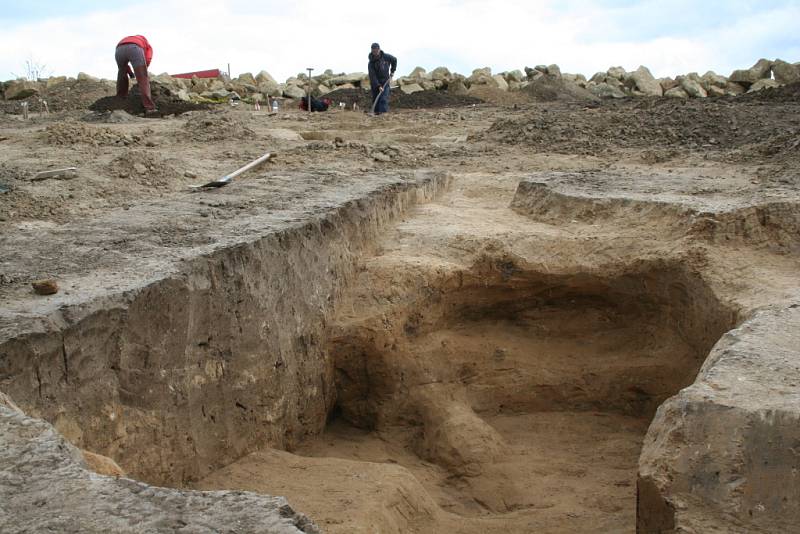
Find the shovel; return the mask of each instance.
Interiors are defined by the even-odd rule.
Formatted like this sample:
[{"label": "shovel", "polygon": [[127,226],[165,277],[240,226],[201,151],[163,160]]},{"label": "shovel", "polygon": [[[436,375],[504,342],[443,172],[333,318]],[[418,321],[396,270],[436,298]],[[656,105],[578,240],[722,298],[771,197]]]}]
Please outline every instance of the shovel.
[{"label": "shovel", "polygon": [[216,180],[202,185],[189,186],[196,189],[211,188],[217,188],[225,186],[229,183],[236,177],[268,160],[274,155],[270,153],[267,153],[235,171]]},{"label": "shovel", "polygon": [[382,94],[388,85],[391,81],[391,75],[390,78],[381,86],[377,95],[375,98],[370,111],[368,115],[375,115],[375,111],[377,104],[378,100],[381,98]]}]

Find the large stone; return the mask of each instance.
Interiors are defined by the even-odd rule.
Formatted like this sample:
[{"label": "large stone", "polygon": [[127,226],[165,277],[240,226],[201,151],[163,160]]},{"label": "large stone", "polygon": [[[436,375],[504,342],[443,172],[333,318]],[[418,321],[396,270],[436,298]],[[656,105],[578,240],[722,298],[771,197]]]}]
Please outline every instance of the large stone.
[{"label": "large stone", "polygon": [[489,77],[492,76],[492,71],[490,67],[482,67],[484,68],[480,68],[474,69],[470,78],[474,77],[485,76]]},{"label": "large stone", "polygon": [[362,72],[354,72],[356,73],[345,74],[332,77],[329,81],[329,85],[336,86],[347,84],[351,84],[355,85],[360,83],[363,79],[368,79],[368,75]]},{"label": "large stone", "polygon": [[96,77],[90,75],[84,72],[79,72],[77,76],[77,81],[91,81],[96,82],[100,81],[100,79]]},{"label": "large stone", "polygon": [[652,75],[647,67],[641,66],[631,74],[630,79],[633,83],[636,89],[648,96],[663,96],[663,91],[661,85]]},{"label": "large stone", "polygon": [[412,94],[418,92],[424,91],[423,87],[421,85],[417,84],[410,84],[408,85],[404,85],[400,87],[401,92],[405,94]]},{"label": "large stone", "polygon": [[690,96],[696,98],[707,98],[707,92],[699,82],[694,79],[688,77],[681,80],[681,88]]},{"label": "large stone", "polygon": [[247,84],[252,86],[256,86],[258,85],[256,80],[252,73],[247,72],[239,75],[237,81],[242,84]]},{"label": "large stone", "polygon": [[606,82],[606,78],[608,77],[607,73],[603,72],[597,72],[588,80],[597,84],[598,84]]},{"label": "large stone", "polygon": [[800,67],[789,63],[779,59],[776,59],[772,64],[772,72],[776,81],[781,84],[788,84],[800,81]]},{"label": "large stone", "polygon": [[262,69],[255,77],[256,85],[260,85],[265,83],[269,83],[277,85],[277,81],[266,71]]},{"label": "large stone", "polygon": [[435,90],[436,86],[434,82],[430,80],[425,79],[420,82],[420,84],[424,90]]},{"label": "large stone", "polygon": [[728,82],[725,87],[725,91],[727,95],[735,96],[746,93],[746,88],[741,84],[733,82]]},{"label": "large stone", "polygon": [[53,76],[48,78],[46,82],[46,86],[48,89],[62,84],[67,82],[67,76]]},{"label": "large stone", "polygon": [[709,85],[707,92],[709,97],[717,97],[724,96],[727,94],[725,89],[721,87],[719,87],[715,85],[711,85],[710,87]]},{"label": "large stone", "polygon": [[728,82],[727,78],[712,71],[707,71],[701,78],[700,83],[708,90],[712,86],[724,88]]},{"label": "large stone", "polygon": [[689,96],[687,92],[680,86],[675,86],[664,92],[664,96],[670,98],[674,98],[687,99]]},{"label": "large stone", "polygon": [[286,86],[283,92],[283,96],[290,98],[296,99],[300,99],[304,96],[306,96],[306,92],[301,88],[296,85],[290,84]]},{"label": "large stone", "polygon": [[762,90],[768,88],[773,88],[781,86],[776,80],[770,79],[761,79],[756,82],[750,86],[748,92],[754,92]]},{"label": "large stone", "polygon": [[449,81],[452,77],[452,75],[448,68],[444,67],[438,67],[431,72],[431,79],[435,81]]},{"label": "large stone", "polygon": [[431,77],[427,74],[427,70],[417,65],[407,77],[417,80],[429,79]]},{"label": "large stone", "polygon": [[456,79],[448,83],[447,91],[452,94],[462,95],[468,93],[468,89],[463,80],[459,79]]},{"label": "large stone", "polygon": [[55,532],[66,534],[111,532],[126,534],[145,532],[189,532],[201,534],[236,531],[266,534],[289,534],[315,533],[319,530],[304,516],[294,511],[284,498],[239,491],[223,491],[201,492],[153,487],[131,479],[97,474],[89,471],[83,454],[69,443],[48,423],[28,417],[17,408],[0,399],[0,531],[10,534],[32,532]]},{"label": "large stone", "polygon": [[36,94],[39,94],[41,88],[39,83],[23,79],[19,79],[8,82],[4,93],[7,100],[17,100],[27,98]]},{"label": "large stone", "polygon": [[505,91],[509,90],[509,86],[508,84],[503,76],[498,74],[492,77],[495,81],[498,89]]},{"label": "large stone", "polygon": [[658,79],[663,91],[665,92],[680,85],[678,81],[668,77],[666,78]]},{"label": "large stone", "polygon": [[547,66],[547,74],[550,76],[557,78],[561,78],[562,74],[560,68],[557,64],[552,64]]},{"label": "large stone", "polygon": [[521,82],[527,77],[519,70],[513,70],[505,74],[505,78],[507,82]]},{"label": "large stone", "polygon": [[605,99],[612,98],[625,98],[626,94],[620,89],[605,82],[599,83],[594,83],[590,82],[586,87],[587,90],[595,96]]},{"label": "large stone", "polygon": [[621,81],[625,80],[627,73],[623,67],[616,66],[618,67],[610,67],[606,73],[607,77],[612,77],[617,79]]},{"label": "large stone", "polygon": [[729,76],[729,81],[744,84],[753,84],[762,79],[768,79],[771,75],[772,62],[766,59],[760,59],[754,66],[749,69],[741,70],[736,70]]}]

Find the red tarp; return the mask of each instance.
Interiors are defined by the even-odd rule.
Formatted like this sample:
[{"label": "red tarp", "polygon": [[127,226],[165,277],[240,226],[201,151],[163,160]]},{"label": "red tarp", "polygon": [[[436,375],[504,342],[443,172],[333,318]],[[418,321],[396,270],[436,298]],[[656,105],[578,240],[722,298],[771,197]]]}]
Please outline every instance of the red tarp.
[{"label": "red tarp", "polygon": [[212,70],[207,70],[178,74],[170,75],[174,78],[181,78],[190,79],[195,76],[199,78],[215,78],[221,76],[221,71],[218,69],[210,69]]}]

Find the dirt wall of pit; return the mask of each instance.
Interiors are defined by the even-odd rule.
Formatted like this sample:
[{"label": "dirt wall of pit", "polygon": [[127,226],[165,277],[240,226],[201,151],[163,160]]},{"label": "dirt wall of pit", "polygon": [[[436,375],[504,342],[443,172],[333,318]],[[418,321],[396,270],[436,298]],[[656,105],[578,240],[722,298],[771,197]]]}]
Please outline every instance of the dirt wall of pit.
[{"label": "dirt wall of pit", "polygon": [[120,301],[94,304],[95,310],[81,310],[78,322],[64,320],[49,331],[15,337],[0,344],[0,387],[30,415],[52,422],[58,431],[78,447],[114,458],[130,475],[150,483],[181,486],[265,445],[286,449],[305,436],[321,431],[334,400],[333,369],[325,354],[325,319],[333,302],[352,279],[355,259],[370,247],[378,231],[415,202],[428,200],[447,187],[450,177],[432,174],[428,179],[381,189],[365,199],[349,202],[313,220],[187,262],[179,273],[125,294]]}]

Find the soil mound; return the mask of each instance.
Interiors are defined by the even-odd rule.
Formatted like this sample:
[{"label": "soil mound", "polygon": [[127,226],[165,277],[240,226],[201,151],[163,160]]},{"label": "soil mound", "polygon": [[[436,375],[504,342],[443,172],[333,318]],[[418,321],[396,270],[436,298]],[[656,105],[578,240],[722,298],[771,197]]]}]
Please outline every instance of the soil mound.
[{"label": "soil mound", "polygon": [[[480,98],[473,96],[454,94],[443,91],[422,91],[410,94],[404,94],[398,89],[392,89],[390,96],[390,108],[401,109],[437,109],[467,106],[485,102]],[[363,110],[370,110],[372,105],[371,93],[361,89],[340,89],[324,95],[324,98],[330,98],[336,106],[340,102],[344,102],[349,110],[354,102]]]},{"label": "soil mound", "polygon": [[180,176],[178,171],[175,167],[155,153],[139,149],[134,149],[127,151],[110,162],[107,166],[108,175],[122,179],[126,179],[141,185],[162,188],[175,181]]},{"label": "soil mound", "polygon": [[748,101],[761,101],[784,102],[788,103],[791,102],[800,103],[800,82],[793,82],[795,83],[773,88],[769,88],[739,96],[738,99]]},{"label": "soil mound", "polygon": [[632,103],[609,101],[598,103],[565,103],[536,106],[519,118],[497,120],[486,132],[476,135],[474,139],[489,139],[512,145],[525,145],[552,152],[599,155],[609,151],[655,147],[662,151],[687,150],[706,150],[722,154],[731,161],[776,160],[798,159],[797,143],[800,133],[795,106],[783,104],[779,99],[755,102],[733,98],[696,100],[660,99],[643,100]]},{"label": "soil mound", "polygon": [[[207,109],[207,105],[183,101],[179,98],[167,87],[151,80],[151,92],[160,116],[177,115],[190,111],[202,109]],[[114,96],[108,96],[97,100],[89,106],[89,110],[100,112],[122,110],[134,115],[140,115],[144,113],[144,108],[142,104],[140,90],[137,84],[131,88],[127,99],[121,99]]]},{"label": "soil mound", "polygon": [[564,101],[599,101],[599,98],[594,95],[587,90],[579,86],[569,82],[549,76],[542,76],[537,80],[530,82],[523,90],[532,100],[541,102]]},{"label": "soil mound", "polygon": [[45,110],[43,102],[47,103],[50,112],[83,110],[99,99],[115,93],[113,85],[109,82],[86,80],[78,81],[64,82],[44,89],[40,95],[34,95],[24,99],[15,101],[0,101],[0,110],[14,114],[21,114],[20,102],[27,102],[31,111],[38,112]]},{"label": "soil mound", "polygon": [[222,141],[234,139],[250,139],[255,137],[255,132],[247,126],[247,119],[231,115],[225,110],[215,110],[196,114],[189,119],[183,127],[189,138],[195,141]]},{"label": "soil mound", "polygon": [[521,104],[530,103],[531,99],[527,94],[519,91],[505,91],[498,88],[485,85],[473,85],[468,92],[469,96],[480,99],[485,102],[499,106],[511,106],[517,104]]},{"label": "soil mound", "polygon": [[72,120],[53,123],[47,126],[44,132],[44,137],[48,144],[59,146],[82,144],[97,146],[125,146],[142,144],[144,140],[143,135],[115,132],[109,128],[93,126]]}]

